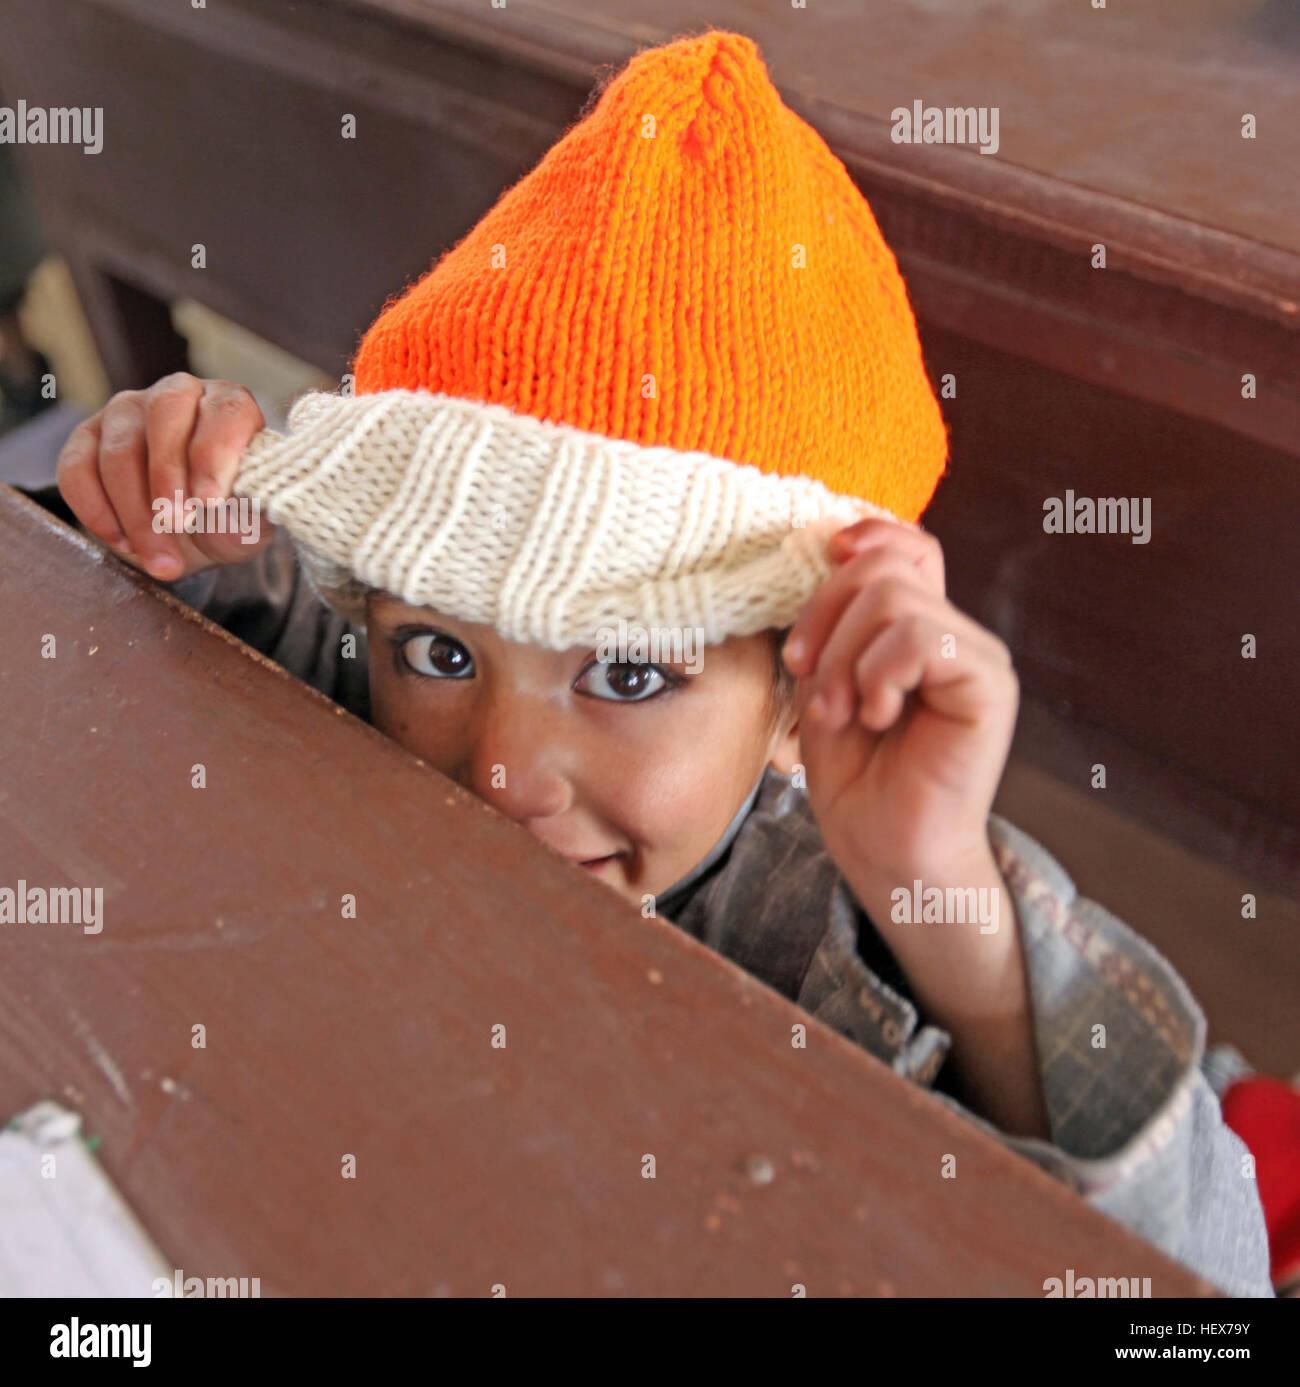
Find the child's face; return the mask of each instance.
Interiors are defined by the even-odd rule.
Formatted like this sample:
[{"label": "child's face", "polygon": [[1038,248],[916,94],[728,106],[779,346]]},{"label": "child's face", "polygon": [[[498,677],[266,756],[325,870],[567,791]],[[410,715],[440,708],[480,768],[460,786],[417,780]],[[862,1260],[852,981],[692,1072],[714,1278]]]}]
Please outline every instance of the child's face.
[{"label": "child's face", "polygon": [[367,602],[372,722],[381,731],[573,860],[601,860],[587,869],[640,907],[644,893],[659,895],[697,865],[718,841],[768,762],[788,775],[799,757],[793,710],[775,722],[771,706],[772,656],[768,633],[735,638],[697,653],[689,674],[685,663],[637,664],[600,663],[594,649],[553,650],[504,640],[489,626],[465,622],[373,592]]}]

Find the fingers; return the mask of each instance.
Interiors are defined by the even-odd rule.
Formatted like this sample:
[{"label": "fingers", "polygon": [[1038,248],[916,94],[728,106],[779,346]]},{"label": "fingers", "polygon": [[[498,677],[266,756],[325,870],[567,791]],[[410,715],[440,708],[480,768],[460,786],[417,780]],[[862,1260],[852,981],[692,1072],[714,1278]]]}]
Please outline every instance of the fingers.
[{"label": "fingers", "polygon": [[828,557],[837,562],[878,549],[889,549],[912,562],[927,586],[941,596],[945,594],[945,570],[942,546],[934,536],[923,530],[879,517],[867,517],[833,534],[828,545]]},{"label": "fingers", "polygon": [[142,392],[128,391],[114,396],[101,412],[98,468],[100,480],[124,532],[141,564],[157,577],[167,579],[179,576],[180,566],[175,547],[168,537],[154,532],[148,469],[148,449]]},{"label": "fingers", "polygon": [[147,392],[126,391],[117,393],[96,415],[78,425],[62,448],[56,466],[56,478],[63,498],[86,529],[139,567],[147,567],[159,577],[177,577],[181,566],[175,545],[154,530],[150,476],[150,452],[145,404]]},{"label": "fingers", "polygon": [[[202,500],[230,498],[238,473],[241,455],[254,435],[266,425],[262,413],[248,389],[227,381],[205,381],[197,406],[196,424],[189,445],[189,493]],[[207,558],[219,562],[240,562],[249,559],[269,542],[276,528],[268,520],[259,524],[259,542],[247,543],[247,537],[232,531],[201,531],[191,536],[194,547]]]},{"label": "fingers", "polygon": [[71,509],[86,529],[109,545],[120,550],[129,545],[124,531],[101,481],[98,464],[102,416],[97,414],[77,425],[64,443],[56,461],[56,479],[60,492]]},{"label": "fingers", "polygon": [[821,650],[845,608],[862,588],[892,573],[910,577],[925,590],[944,598],[944,564],[941,546],[933,536],[898,523],[872,517],[837,532],[828,544],[828,557],[839,565],[800,613],[783,647],[783,657],[792,674],[805,675],[817,668]]},{"label": "fingers", "polygon": [[922,689],[927,707],[953,720],[977,724],[993,709],[1014,702],[1015,678],[1009,662],[1000,660],[987,642],[972,640],[970,632],[953,632],[951,620],[915,613],[883,627],[853,665],[852,678],[859,697],[858,720],[871,731],[882,732],[892,726],[902,712],[907,695]]},{"label": "fingers", "polygon": [[[178,372],[158,380],[145,394],[144,407],[150,501],[161,499],[169,503],[164,513],[169,524],[174,523],[172,504],[176,492],[188,494],[187,461],[190,439],[195,426],[196,408],[203,391],[203,382],[188,374]],[[179,558],[179,547],[173,542],[161,547]]]},{"label": "fingers", "polygon": [[921,585],[910,567],[894,567],[860,590],[842,610],[811,677],[813,692],[822,698],[822,727],[837,731],[857,714],[865,727],[878,732],[891,725],[901,712],[905,695],[926,683],[927,702],[938,711],[975,717],[984,691],[992,702],[1006,694],[1005,679],[985,679],[978,688],[965,690],[959,714],[956,701],[938,692],[940,687],[978,670],[1013,677],[1009,651],[996,636]]},{"label": "fingers", "polygon": [[225,381],[205,381],[198,403],[198,416],[189,451],[190,470],[189,475],[192,494],[200,499],[229,497],[238,472],[240,455],[254,435],[265,426],[260,409],[247,388]]},{"label": "fingers", "polygon": [[65,500],[86,529],[139,567],[166,582],[218,562],[238,562],[250,558],[271,539],[275,526],[260,527],[260,541],[250,544],[224,526],[209,536],[201,527],[196,535],[174,511],[174,496],[225,499],[231,495],[243,450],[265,423],[258,405],[246,389],[227,381],[205,381],[180,371],[162,379],[145,391],[120,391],[95,416],[76,427],[59,454],[56,477]]}]

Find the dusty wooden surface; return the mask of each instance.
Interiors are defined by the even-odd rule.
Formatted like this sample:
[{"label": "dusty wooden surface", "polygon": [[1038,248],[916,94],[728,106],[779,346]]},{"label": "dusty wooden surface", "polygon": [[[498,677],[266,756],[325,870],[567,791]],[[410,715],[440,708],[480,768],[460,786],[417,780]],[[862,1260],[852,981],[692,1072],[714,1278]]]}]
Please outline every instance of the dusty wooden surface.
[{"label": "dusty wooden surface", "polygon": [[[1257,891],[1300,900],[1300,732],[1293,712],[1300,660],[1292,594],[1300,567],[1300,122],[1300,53],[1295,6],[1246,0],[1149,0],[1141,6],[938,0],[823,0],[801,11],[743,0],[645,6],[641,0],[513,0],[504,11],[467,0],[232,0],[200,12],[162,0],[10,0],[0,58],[0,89],[35,104],[100,103],[105,109],[105,151],[16,146],[61,250],[68,255],[114,384],[138,387],[188,362],[167,320],[167,301],[190,295],[337,376],[384,298],[451,244],[576,120],[600,77],[638,49],[711,24],[751,34],[786,100],[818,128],[865,192],[908,280],[932,376],[953,375],[951,468],[925,521],[945,544],[952,599],[1009,641],[1025,693],[1015,753],[1069,788],[1085,788],[1094,762],[1109,768],[1102,812],[1129,816]],[[1296,952],[1293,916],[1274,913],[1255,922],[1253,979],[1203,965],[1223,947],[1218,905],[1172,923],[1183,880],[1118,857],[1119,899],[1144,899],[1149,914],[1126,916],[1204,986],[1200,997],[1225,1039],[1253,1036],[1252,1060],[1288,1073],[1286,1027],[1263,1024],[1258,1004],[1290,979],[1267,961]],[[891,142],[889,111],[918,98],[931,105],[998,105],[1000,152]],[[1152,541],[1043,534],[1043,499],[1076,495],[1150,497]],[[1093,852],[1086,823],[1041,812],[1022,823],[1069,865]],[[340,139],[341,113],[357,115],[359,139]],[[1242,113],[1257,116],[1258,139],[1240,139]],[[1093,243],[1107,245],[1108,270],[1091,269]],[[1244,633],[1259,640],[1258,659],[1239,658]],[[204,271],[189,264],[195,241],[208,248]],[[1257,376],[1257,398],[1242,399],[1241,375]]]},{"label": "dusty wooden surface", "polygon": [[[0,1112],[53,1096],[83,1111],[103,1163],[163,1250],[189,1276],[260,1276],[264,1294],[512,1294],[788,1295],[797,1283],[814,1295],[1042,1295],[1043,1280],[1066,1269],[1151,1277],[1156,1295],[1206,1293],[1207,1287],[665,920],[647,920],[519,828],[165,596],[9,489],[0,487],[0,610],[5,777],[0,792],[0,882],[103,886],[103,931],[34,924],[0,927]],[[791,1026],[802,1019],[812,1031],[807,1051],[790,1047]],[[745,1163],[770,1162],[771,1181],[754,1182]],[[956,1154],[958,1179],[939,1178],[943,1154]],[[356,894],[357,919],[340,918],[343,893]],[[191,789],[191,767],[202,762],[208,788]],[[57,637],[57,659],[40,658],[45,634]],[[193,1026],[206,1026],[207,1048],[191,1048]],[[356,1156],[356,1180],[340,1177],[344,1156]],[[506,1026],[506,1049],[490,1045],[496,1024]]]}]

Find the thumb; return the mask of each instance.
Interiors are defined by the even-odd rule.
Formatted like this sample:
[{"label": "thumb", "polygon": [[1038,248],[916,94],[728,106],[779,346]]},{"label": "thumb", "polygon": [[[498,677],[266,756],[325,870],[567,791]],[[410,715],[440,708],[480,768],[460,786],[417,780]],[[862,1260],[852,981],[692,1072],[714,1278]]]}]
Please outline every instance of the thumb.
[{"label": "thumb", "polygon": [[201,528],[189,536],[198,551],[211,562],[225,564],[245,562],[255,557],[273,541],[279,529],[264,513],[259,502],[251,498],[228,495],[205,501]]}]

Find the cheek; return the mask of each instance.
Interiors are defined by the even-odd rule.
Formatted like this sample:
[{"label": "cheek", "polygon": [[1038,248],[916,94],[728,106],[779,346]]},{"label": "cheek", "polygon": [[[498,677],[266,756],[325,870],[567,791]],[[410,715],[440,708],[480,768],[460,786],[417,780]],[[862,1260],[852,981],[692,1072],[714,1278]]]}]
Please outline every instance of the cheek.
[{"label": "cheek", "polygon": [[738,697],[726,700],[700,699],[683,718],[684,708],[652,729],[649,720],[620,739],[617,748],[611,747],[602,767],[587,780],[591,796],[607,818],[622,825],[648,848],[695,850],[701,857],[714,843],[759,772],[756,753],[762,732],[746,698]]},{"label": "cheek", "polygon": [[407,721],[404,715],[404,702],[395,675],[381,663],[381,655],[372,644],[368,668],[369,678],[369,693],[372,725],[396,740],[400,739],[398,734]]},{"label": "cheek", "polygon": [[607,816],[620,822],[648,848],[665,847],[692,840],[708,824],[710,804],[719,788],[703,758],[678,749],[663,748],[653,757],[622,762],[618,770],[618,785],[607,788],[614,793],[606,802]]},{"label": "cheek", "polygon": [[377,651],[371,658],[369,668],[371,723],[375,728],[409,751],[436,766],[438,762],[438,751],[443,739],[443,732],[428,706],[421,705],[410,687],[390,667],[376,658]]}]

